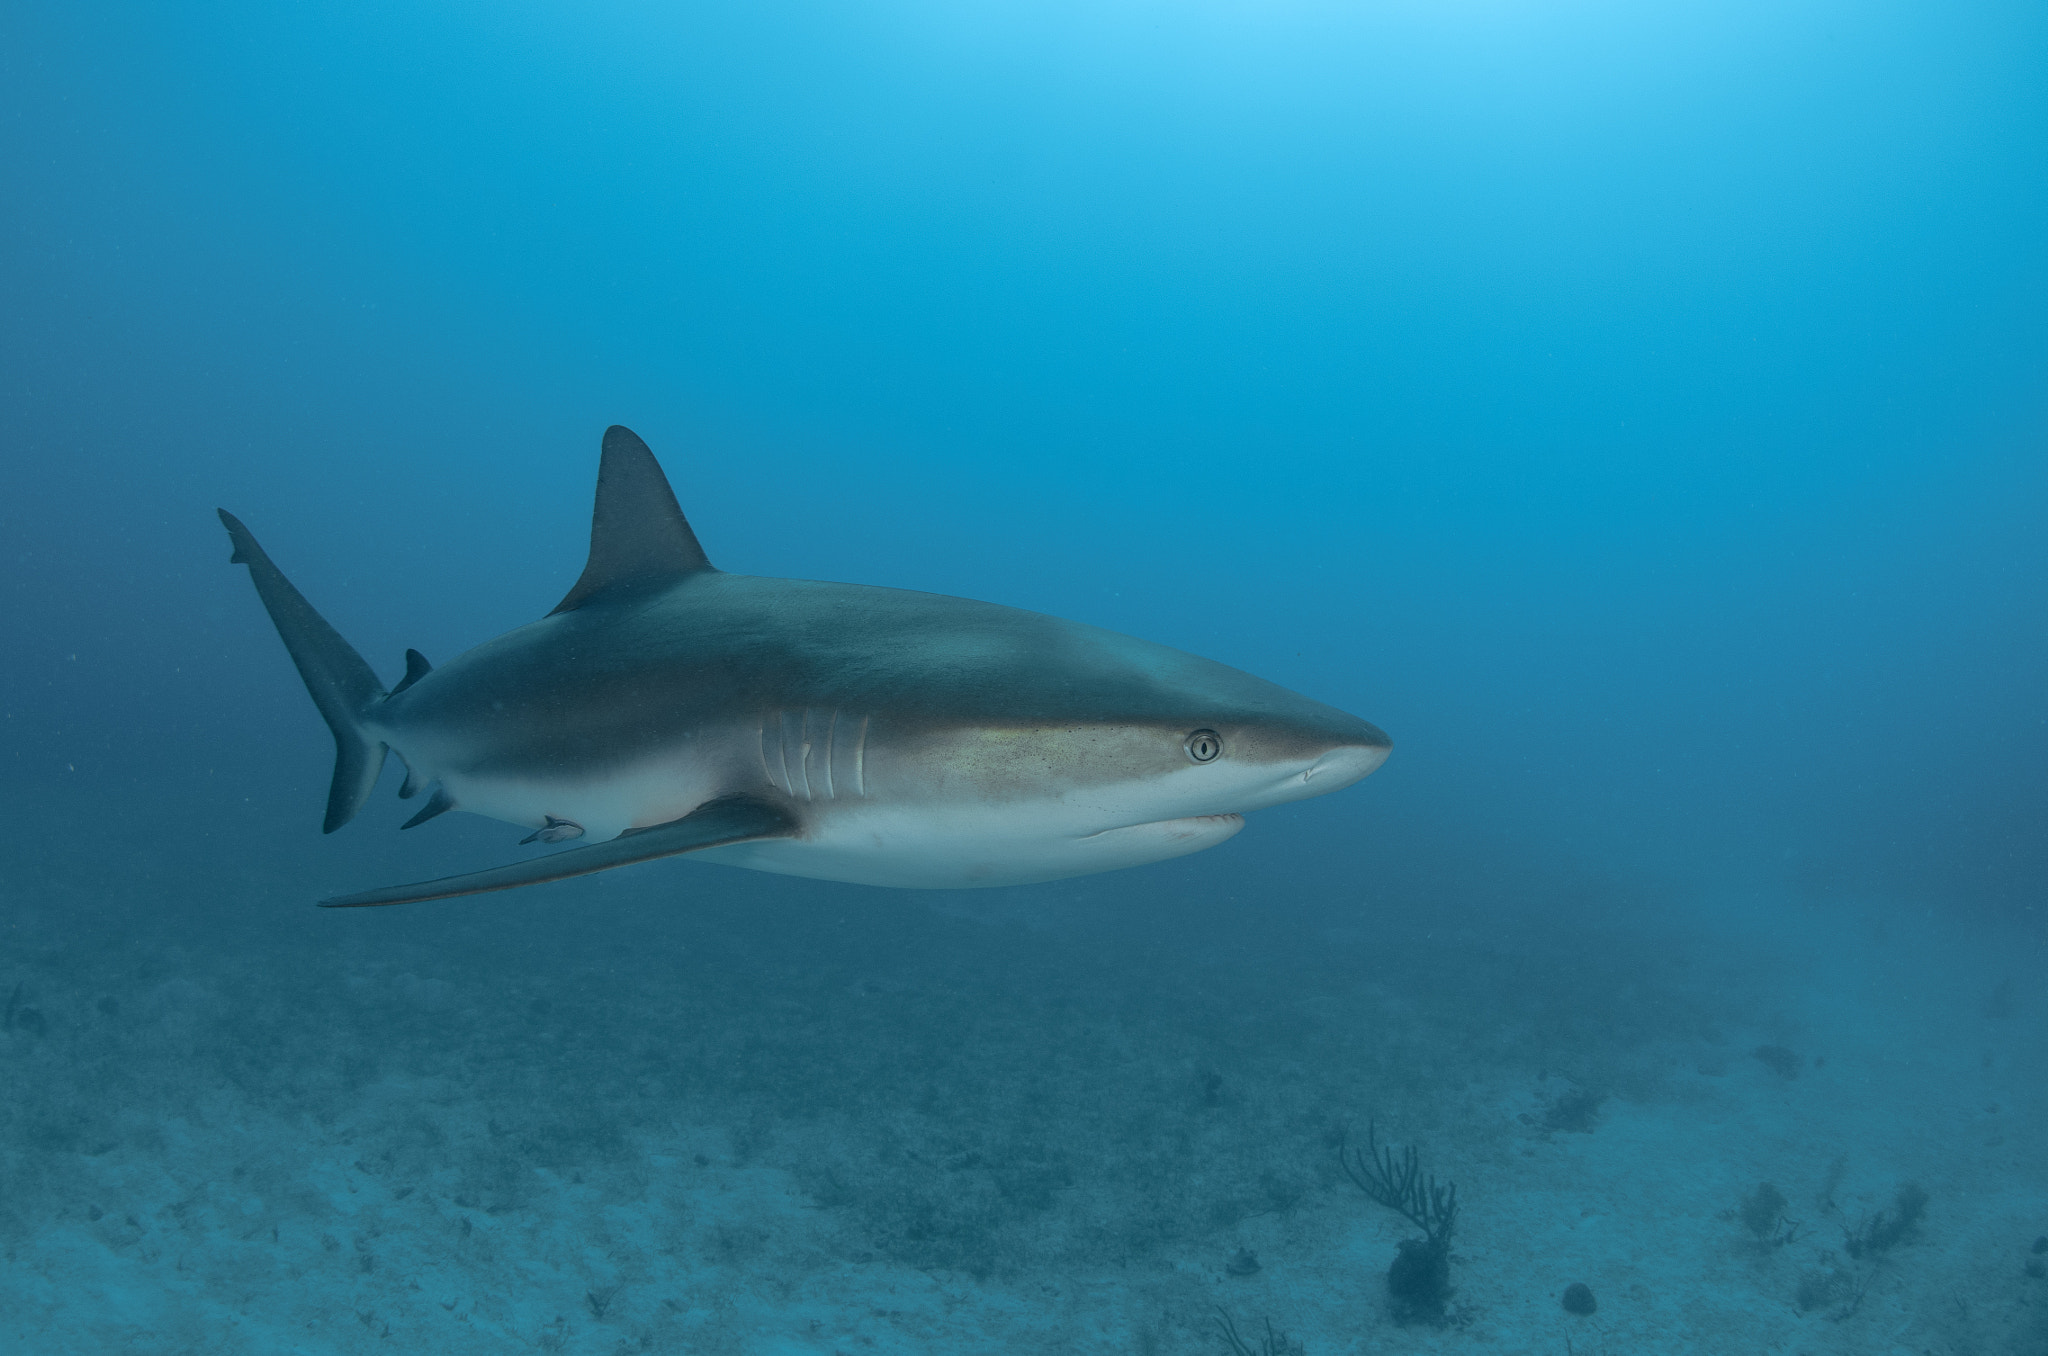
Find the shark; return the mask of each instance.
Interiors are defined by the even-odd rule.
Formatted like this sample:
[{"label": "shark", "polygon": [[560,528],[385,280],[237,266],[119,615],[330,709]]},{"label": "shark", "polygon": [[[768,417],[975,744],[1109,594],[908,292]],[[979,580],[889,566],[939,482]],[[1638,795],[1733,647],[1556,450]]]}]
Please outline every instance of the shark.
[{"label": "shark", "polygon": [[326,908],[395,905],[541,884],[682,854],[744,868],[894,888],[973,888],[1033,883],[1152,863],[1209,848],[1237,834],[1248,812],[1347,788],[1383,764],[1392,742],[1376,725],[1224,664],[1100,628],[1013,607],[895,588],[730,574],[711,565],[653,453],[633,431],[614,425],[603,437],[586,567],[552,612],[436,667],[409,649],[403,678],[390,688],[287,579],[239,519],[220,510],[233,547],[337,746],[323,829],[331,834],[357,816],[394,752],[406,769],[400,797],[428,796],[406,829],[456,808],[516,824],[549,850],[486,870],[322,899]]}]

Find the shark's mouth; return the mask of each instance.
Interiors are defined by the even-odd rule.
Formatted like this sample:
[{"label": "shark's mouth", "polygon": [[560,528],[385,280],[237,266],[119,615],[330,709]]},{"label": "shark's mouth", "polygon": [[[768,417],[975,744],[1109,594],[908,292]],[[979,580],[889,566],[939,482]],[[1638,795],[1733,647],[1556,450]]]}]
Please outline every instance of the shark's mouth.
[{"label": "shark's mouth", "polygon": [[1229,839],[1243,826],[1242,816],[1232,813],[1136,823],[1081,835],[992,832],[986,824],[957,835],[936,838],[876,833],[873,822],[805,837],[766,839],[711,849],[699,855],[710,860],[784,873],[900,888],[972,888],[1028,884],[1143,865],[1194,853]]},{"label": "shark's mouth", "polygon": [[1243,815],[1229,813],[1143,822],[1104,830],[1082,836],[1076,841],[1091,842],[1127,836],[1158,839],[1169,841],[1192,840],[1186,850],[1191,851],[1232,836],[1244,826]]}]

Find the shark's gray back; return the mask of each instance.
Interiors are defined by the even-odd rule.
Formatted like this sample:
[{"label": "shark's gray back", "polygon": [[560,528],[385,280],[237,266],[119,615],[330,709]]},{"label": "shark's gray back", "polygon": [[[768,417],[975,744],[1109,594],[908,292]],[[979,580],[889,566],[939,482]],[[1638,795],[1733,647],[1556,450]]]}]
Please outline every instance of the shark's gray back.
[{"label": "shark's gray back", "polygon": [[867,713],[904,732],[914,727],[1080,725],[1109,720],[1203,725],[1276,716],[1352,718],[1234,668],[1156,644],[1030,611],[954,597],[872,586],[758,577],[703,571],[645,595],[549,616],[459,656],[386,704],[392,727],[428,731],[476,751],[480,773],[497,761],[571,774],[605,767],[623,748],[639,750],[714,727],[756,721],[775,709],[838,709]]}]

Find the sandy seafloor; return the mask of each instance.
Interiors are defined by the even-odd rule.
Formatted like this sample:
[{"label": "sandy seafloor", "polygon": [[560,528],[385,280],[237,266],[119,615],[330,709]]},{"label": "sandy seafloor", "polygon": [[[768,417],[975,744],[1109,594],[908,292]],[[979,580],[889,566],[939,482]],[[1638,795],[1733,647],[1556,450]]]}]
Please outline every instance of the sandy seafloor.
[{"label": "sandy seafloor", "polygon": [[[335,914],[304,907],[313,893],[493,849],[502,829],[463,827],[436,848],[306,843],[308,806],[249,806],[245,821],[165,828],[108,818],[90,853],[75,846],[92,800],[20,809],[0,877],[0,982],[13,1006],[0,1042],[0,1348],[20,1353],[1219,1352],[1218,1307],[1256,1339],[1263,1318],[1318,1353],[2048,1353],[2048,1285],[2030,1245],[2048,1230],[2048,989],[2039,939],[1972,921],[1942,903],[1757,892],[1648,895],[1611,882],[1420,901],[1251,876],[1219,855],[1035,890],[915,896],[672,863],[486,902]],[[1461,1190],[1449,1323],[1395,1325],[1382,1276],[1407,1227],[1343,1178],[1334,1144],[1371,1117]],[[1845,1258],[1842,1234],[1908,1180],[1931,1195],[1922,1226],[1876,1261]],[[1761,1180],[1779,1185],[1804,1233],[1782,1248],[1757,1244],[1735,1211]],[[1834,1266],[1867,1289],[1856,1312],[1798,1305],[1801,1278]],[[1590,1130],[1546,1129],[1546,1110],[1575,1088],[1605,1095]],[[1574,1280],[1595,1291],[1595,1315],[1567,1315],[1558,1296]],[[1797,1051],[1796,1077],[1753,1056],[1763,1044]],[[238,836],[267,848],[233,872],[220,866]]]}]

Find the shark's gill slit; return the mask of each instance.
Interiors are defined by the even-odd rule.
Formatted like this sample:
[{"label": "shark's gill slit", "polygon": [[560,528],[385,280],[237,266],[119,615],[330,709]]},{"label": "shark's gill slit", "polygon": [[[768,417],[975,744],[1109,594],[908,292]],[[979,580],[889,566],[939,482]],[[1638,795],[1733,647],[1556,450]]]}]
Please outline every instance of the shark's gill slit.
[{"label": "shark's gill slit", "polygon": [[810,762],[813,746],[810,733],[811,709],[806,706],[800,714],[798,736],[798,769],[803,783],[801,795],[808,802],[814,799],[810,783]]},{"label": "shark's gill slit", "polygon": [[787,713],[779,710],[776,714],[776,742],[778,765],[781,775],[779,786],[785,793],[794,795],[794,783],[789,771],[787,756]]},{"label": "shark's gill slit", "polygon": [[834,747],[839,714],[839,710],[835,707],[830,718],[824,743],[825,753],[824,775],[825,779],[825,797],[829,800],[836,799],[836,790],[834,782]]},{"label": "shark's gill slit", "polygon": [[863,799],[867,797],[868,793],[865,783],[865,769],[864,765],[865,749],[869,728],[870,717],[864,713],[861,720],[854,753],[855,780],[856,792]]}]

